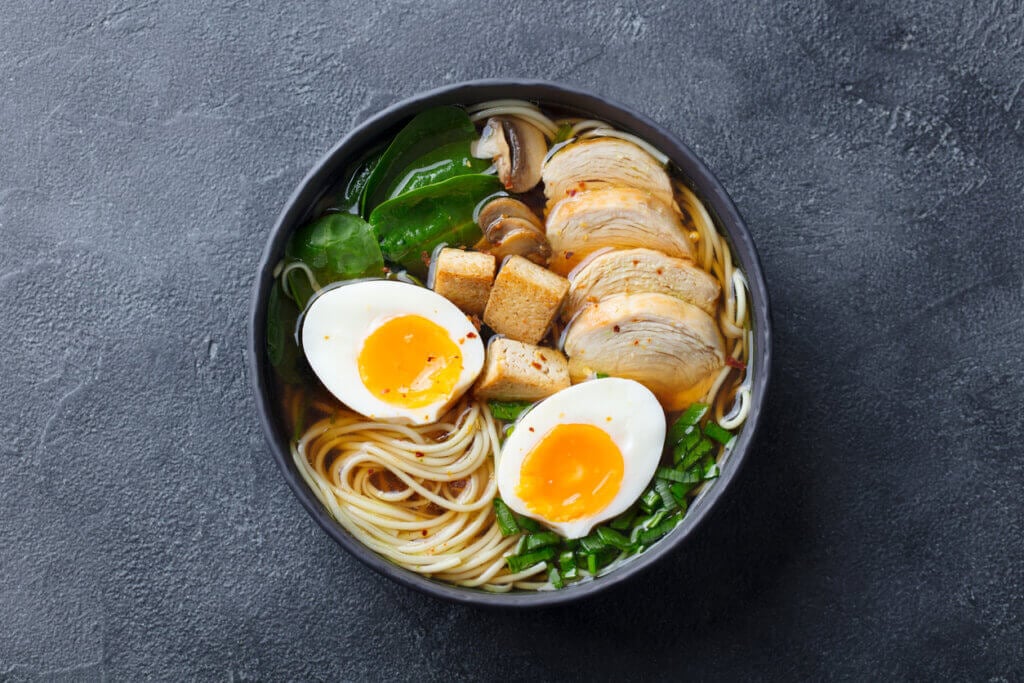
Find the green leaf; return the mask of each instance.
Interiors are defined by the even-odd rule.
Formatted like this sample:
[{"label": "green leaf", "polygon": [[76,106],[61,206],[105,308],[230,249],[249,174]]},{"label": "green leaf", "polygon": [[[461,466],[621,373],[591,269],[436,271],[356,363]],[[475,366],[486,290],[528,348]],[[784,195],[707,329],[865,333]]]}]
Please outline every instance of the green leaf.
[{"label": "green leaf", "polygon": [[534,404],[527,401],[500,401],[492,400],[487,402],[492,415],[495,419],[508,422],[516,420],[522,412]]},{"label": "green leaf", "polygon": [[479,159],[472,156],[470,152],[472,140],[460,140],[439,147],[417,159],[397,178],[393,182],[386,195],[387,199],[392,199],[402,194],[461,175],[484,173],[493,163],[488,159]]},{"label": "green leaf", "polygon": [[424,277],[428,271],[424,255],[430,255],[436,246],[443,243],[453,246],[470,247],[483,236],[473,216],[477,205],[487,197],[501,189],[501,184],[495,176],[473,174],[460,176],[410,192],[385,202],[372,211],[369,220],[380,241],[381,250],[388,260],[399,263],[414,275]]},{"label": "green leaf", "polygon": [[443,106],[427,110],[414,117],[393,139],[371,173],[364,187],[360,204],[360,213],[365,216],[390,197],[390,191],[421,158],[442,146],[456,142],[474,140],[477,136],[476,130],[465,111],[457,107]]},{"label": "green leaf", "polygon": [[303,378],[300,370],[302,357],[296,344],[294,334],[299,311],[293,302],[284,295],[280,280],[275,280],[269,296],[267,310],[267,355],[272,365],[284,381],[293,384],[301,383]]},{"label": "green leaf", "polygon": [[[286,259],[292,261],[299,260],[310,268],[321,286],[333,282],[364,277],[380,277],[383,273],[383,258],[371,226],[356,215],[342,213],[330,213],[302,227],[293,234],[285,250]],[[309,296],[299,288],[293,291],[297,298],[297,303],[304,308]],[[293,284],[296,279],[290,279],[288,283]]]},{"label": "green leaf", "polygon": [[348,213],[360,214],[360,203],[366,185],[373,171],[377,165],[385,150],[383,146],[374,148],[357,161],[345,184],[342,194],[337,203],[337,207]]}]

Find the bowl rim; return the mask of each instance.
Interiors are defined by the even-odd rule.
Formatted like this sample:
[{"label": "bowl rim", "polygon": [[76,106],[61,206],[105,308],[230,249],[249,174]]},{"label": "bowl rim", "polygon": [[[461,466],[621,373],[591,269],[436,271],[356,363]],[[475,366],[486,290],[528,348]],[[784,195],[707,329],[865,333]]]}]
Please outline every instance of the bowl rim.
[{"label": "bowl rim", "polygon": [[[761,264],[750,233],[727,192],[703,161],[669,129],[626,106],[579,88],[543,80],[521,79],[478,79],[450,84],[406,97],[356,125],[314,164],[290,195],[269,234],[260,259],[250,299],[247,365],[261,427],[274,460],[292,491],[309,514],[331,538],[362,563],[395,582],[439,599],[484,607],[529,608],[549,607],[587,598],[629,581],[684,545],[705,522],[738,475],[752,447],[760,424],[771,371],[771,315],[767,290]],[[639,135],[666,154],[724,230],[748,280],[754,324],[754,376],[752,382],[750,414],[719,477],[690,509],[679,526],[642,554],[595,580],[575,583],[554,591],[495,593],[457,586],[425,577],[391,563],[352,537],[325,509],[298,473],[292,460],[287,436],[281,428],[272,400],[271,369],[265,353],[266,307],[273,279],[273,270],[282,256],[287,238],[300,225],[349,164],[387,133],[424,108],[446,104],[470,104],[500,98],[524,99],[586,113]]]}]

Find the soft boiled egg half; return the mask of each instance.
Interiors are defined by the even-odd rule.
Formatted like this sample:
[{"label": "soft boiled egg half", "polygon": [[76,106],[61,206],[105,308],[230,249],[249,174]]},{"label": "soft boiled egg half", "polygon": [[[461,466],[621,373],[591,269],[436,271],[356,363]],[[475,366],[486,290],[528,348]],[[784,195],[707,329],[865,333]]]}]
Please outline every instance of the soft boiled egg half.
[{"label": "soft boiled egg half", "polygon": [[370,280],[357,282],[324,291],[309,304],[304,316],[301,329],[302,348],[313,371],[332,394],[352,409],[370,418],[418,425],[436,422],[471,385],[481,370],[484,360],[484,347],[475,328],[463,312],[448,300],[430,290],[410,284],[385,280]]},{"label": "soft boiled egg half", "polygon": [[560,391],[539,403],[518,420],[502,447],[497,472],[499,491],[504,502],[516,512],[538,520],[566,538],[578,538],[585,535],[598,523],[622,513],[640,496],[654,474],[661,456],[666,430],[664,412],[655,395],[637,381],[618,378],[604,378],[585,382]]}]

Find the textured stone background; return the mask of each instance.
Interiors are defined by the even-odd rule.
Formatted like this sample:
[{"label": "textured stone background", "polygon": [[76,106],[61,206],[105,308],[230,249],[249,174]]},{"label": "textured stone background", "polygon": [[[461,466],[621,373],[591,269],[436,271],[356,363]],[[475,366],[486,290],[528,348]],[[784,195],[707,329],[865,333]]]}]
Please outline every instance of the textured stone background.
[{"label": "textured stone background", "polygon": [[[0,311],[0,679],[522,679],[691,678],[695,679],[956,678],[996,681],[1024,679],[1024,469],[1020,405],[1024,390],[1024,149],[1024,9],[1019,2],[738,3],[432,2],[145,3],[51,3],[7,1],[0,19]],[[258,429],[243,361],[250,280],[265,238],[284,200],[313,162],[355,122],[408,94],[447,82],[485,76],[541,77],[583,86],[638,108],[677,132],[715,169],[745,215],[759,246],[774,303],[777,363],[761,445],[727,502],[689,545],[635,585],[578,607],[531,613],[498,614],[443,604],[387,582],[343,554],[301,509],[277,473]]]}]

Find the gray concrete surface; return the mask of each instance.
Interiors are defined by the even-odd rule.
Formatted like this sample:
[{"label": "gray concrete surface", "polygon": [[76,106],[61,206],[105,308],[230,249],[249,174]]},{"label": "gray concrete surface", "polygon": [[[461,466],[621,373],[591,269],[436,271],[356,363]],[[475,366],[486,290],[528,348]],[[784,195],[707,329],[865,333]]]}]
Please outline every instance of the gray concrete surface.
[{"label": "gray concrete surface", "polygon": [[[13,0],[0,17],[0,333],[0,680],[252,680],[961,679],[1003,681],[1024,679],[1024,466],[1020,407],[1024,388],[1024,163],[1024,8],[1019,2],[783,3],[404,2],[166,3],[119,1],[54,4]],[[534,76],[584,86],[638,108],[676,131],[715,169],[745,215],[760,248],[775,307],[777,364],[761,446],[731,498],[688,548],[637,583],[586,605],[537,613],[482,612],[443,604],[391,584],[344,555],[303,512],[278,475],[259,432],[243,362],[250,280],[265,237],[282,203],[311,164],[354,123],[404,95],[447,82],[485,76]]]}]

